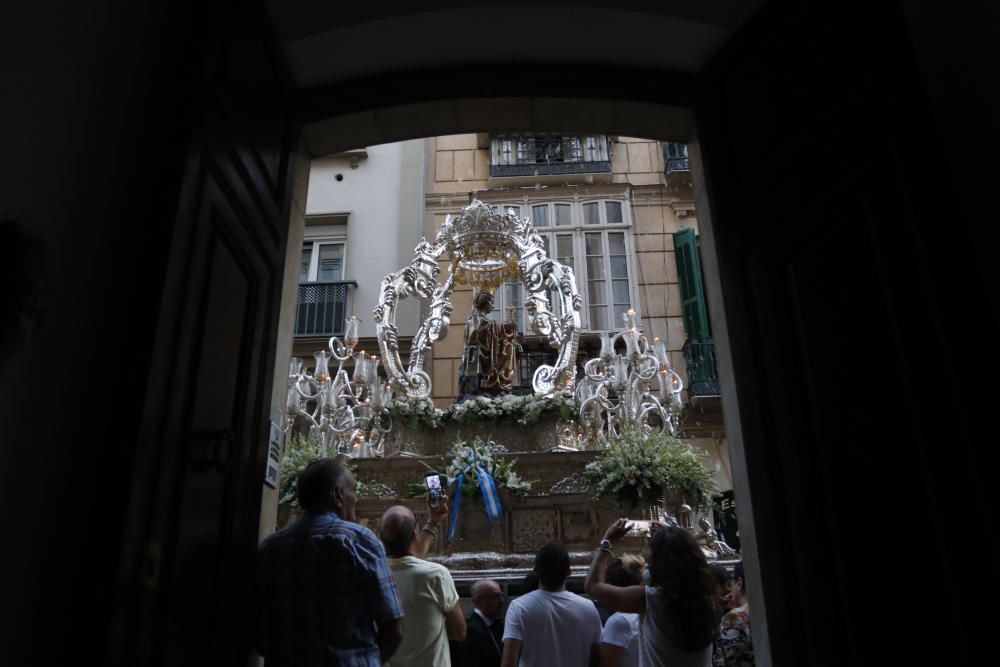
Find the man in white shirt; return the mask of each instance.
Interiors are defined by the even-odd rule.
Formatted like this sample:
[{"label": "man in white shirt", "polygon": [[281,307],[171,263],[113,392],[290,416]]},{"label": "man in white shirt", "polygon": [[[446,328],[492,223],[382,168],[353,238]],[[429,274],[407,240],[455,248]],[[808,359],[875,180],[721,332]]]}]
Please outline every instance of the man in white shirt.
[{"label": "man in white shirt", "polygon": [[442,565],[423,560],[435,535],[433,521],[448,516],[447,501],[440,507],[431,507],[431,522],[418,530],[416,518],[411,510],[403,506],[391,506],[383,515],[380,526],[380,535],[389,558],[388,564],[394,578],[403,610],[403,640],[387,665],[394,667],[450,667],[451,663],[448,640],[461,641],[465,638],[466,625],[458,594],[449,571]]},{"label": "man in white shirt", "polygon": [[565,581],[570,572],[570,558],[563,544],[546,544],[536,555],[534,573],[539,577],[539,589],[515,599],[508,608],[503,636],[504,644],[501,667],[580,667],[597,665],[602,631],[599,614],[591,602],[565,589]]}]

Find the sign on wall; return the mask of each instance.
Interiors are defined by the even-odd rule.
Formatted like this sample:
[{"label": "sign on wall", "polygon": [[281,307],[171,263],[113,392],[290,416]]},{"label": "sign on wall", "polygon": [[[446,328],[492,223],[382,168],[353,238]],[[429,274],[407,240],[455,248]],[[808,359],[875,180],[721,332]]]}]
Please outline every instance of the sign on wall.
[{"label": "sign on wall", "polygon": [[279,425],[281,418],[280,410],[275,414],[275,406],[272,405],[270,426],[269,445],[267,465],[265,476],[265,483],[272,488],[278,489],[281,454],[282,454],[284,433]]}]

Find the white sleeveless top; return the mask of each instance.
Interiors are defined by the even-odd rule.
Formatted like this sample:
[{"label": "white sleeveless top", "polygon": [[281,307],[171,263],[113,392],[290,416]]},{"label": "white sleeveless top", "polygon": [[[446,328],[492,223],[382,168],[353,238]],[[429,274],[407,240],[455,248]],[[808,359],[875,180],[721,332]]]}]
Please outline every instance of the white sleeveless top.
[{"label": "white sleeveless top", "polygon": [[670,621],[664,612],[660,589],[650,586],[645,586],[645,612],[640,623],[639,650],[639,663],[641,667],[711,667],[712,651],[712,641],[703,648],[693,652],[680,649],[673,644],[664,631],[669,625]]}]

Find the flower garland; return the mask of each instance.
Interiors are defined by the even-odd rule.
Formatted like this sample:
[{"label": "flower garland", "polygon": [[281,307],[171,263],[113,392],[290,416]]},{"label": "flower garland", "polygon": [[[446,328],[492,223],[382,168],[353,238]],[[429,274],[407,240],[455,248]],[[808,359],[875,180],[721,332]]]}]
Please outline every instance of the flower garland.
[{"label": "flower garland", "polygon": [[522,425],[529,425],[537,422],[545,416],[555,414],[562,419],[574,421],[577,417],[577,402],[573,396],[560,393],[548,397],[541,394],[519,396],[515,395],[505,395],[494,398],[480,396],[451,406],[444,410],[437,409],[429,398],[418,399],[402,398],[392,401],[388,407],[390,416],[409,426],[435,429],[446,423],[467,423],[479,421],[513,421]]},{"label": "flower garland", "polygon": [[390,417],[412,427],[424,427],[432,429],[437,429],[444,417],[445,412],[436,408],[432,400],[428,398],[418,398],[402,397],[393,400],[386,406]]}]

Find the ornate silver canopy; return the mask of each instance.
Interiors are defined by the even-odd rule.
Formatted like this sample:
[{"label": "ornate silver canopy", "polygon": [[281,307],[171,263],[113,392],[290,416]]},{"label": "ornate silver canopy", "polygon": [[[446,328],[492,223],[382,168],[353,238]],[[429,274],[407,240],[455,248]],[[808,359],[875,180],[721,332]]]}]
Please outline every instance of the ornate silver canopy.
[{"label": "ornate silver canopy", "polygon": [[[516,216],[512,210],[504,211],[475,199],[458,217],[447,217],[433,244],[424,239],[417,245],[410,265],[385,277],[381,284],[379,304],[374,310],[377,335],[387,373],[395,388],[410,397],[423,398],[431,394],[431,378],[423,369],[424,354],[433,344],[446,336],[453,307],[450,296],[456,283],[491,291],[510,280],[519,280],[525,285],[525,306],[532,332],[548,337],[559,352],[555,365],[538,367],[532,380],[535,392],[573,391],[580,322],[581,301],[572,269],[548,257],[541,238],[534,230],[529,218]],[[399,299],[412,297],[431,301],[429,314],[419,328],[412,344],[409,366],[405,369],[399,356],[396,311]],[[450,255],[447,279],[438,285],[439,258]],[[551,310],[550,293],[559,299],[558,315]]]}]

